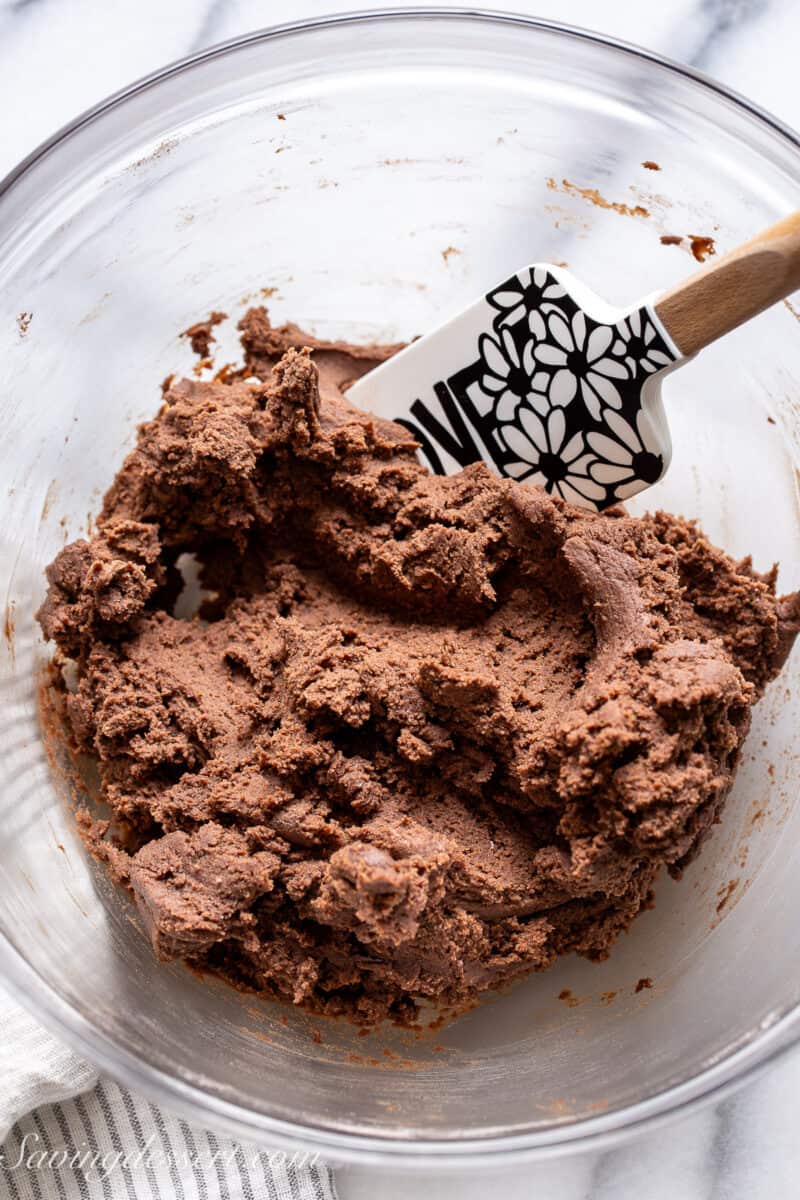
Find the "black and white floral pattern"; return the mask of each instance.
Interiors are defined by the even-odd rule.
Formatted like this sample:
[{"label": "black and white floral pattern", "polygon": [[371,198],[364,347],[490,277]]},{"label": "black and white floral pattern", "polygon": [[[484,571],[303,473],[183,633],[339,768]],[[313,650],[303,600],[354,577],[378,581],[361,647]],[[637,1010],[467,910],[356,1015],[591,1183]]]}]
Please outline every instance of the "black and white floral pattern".
[{"label": "black and white floral pattern", "polygon": [[[619,382],[630,378],[630,369],[626,362],[607,353],[615,340],[612,327],[599,325],[590,330],[585,312],[577,310],[570,319],[559,309],[542,318],[546,334],[537,342],[533,351],[534,361],[552,373],[548,395],[553,405],[566,406],[579,394],[591,416],[598,421],[604,404],[618,410],[622,406],[622,398],[618,386]],[[535,317],[542,317],[536,312],[528,322],[533,327]]]},{"label": "black and white floral pattern", "polygon": [[506,327],[500,329],[497,341],[487,334],[479,338],[479,351],[484,368],[481,384],[482,389],[494,398],[496,419],[500,422],[512,420],[519,400],[528,400],[533,405],[536,393],[544,395],[548,381],[544,375],[538,380],[534,355],[536,343],[533,338],[515,340],[510,329]]},{"label": "black and white floral pattern", "polygon": [[462,466],[481,458],[487,450],[500,474],[538,485],[572,503],[602,509],[658,480],[665,465],[642,404],[642,388],[647,379],[676,360],[645,307],[610,325],[590,318],[546,267],[531,267],[517,273],[485,297],[493,311],[492,332],[480,336],[475,360],[433,387],[449,429],[421,399],[410,407],[414,420],[402,421],[417,435],[434,470],[443,470],[437,447],[445,449]]},{"label": "black and white floral pattern", "polygon": [[494,323],[496,328],[508,325],[513,325],[539,310],[543,302],[561,302],[566,294],[562,285],[556,281],[544,267],[530,267],[512,277],[486,297],[488,303],[497,309],[499,314]]},{"label": "black and white floral pattern", "polygon": [[545,419],[524,404],[519,404],[514,421],[500,425],[500,435],[508,450],[515,458],[505,463],[505,475],[532,483],[557,494],[569,502],[585,506],[587,501],[594,505],[605,498],[605,487],[591,476],[591,466],[600,465],[600,460],[588,452],[584,436],[579,430],[568,438],[564,409],[559,407],[552,407]]},{"label": "black and white floral pattern", "polygon": [[657,446],[651,443],[641,411],[635,417],[633,424],[629,424],[620,414],[609,410],[605,415],[605,423],[613,435],[594,431],[586,435],[587,443],[598,456],[589,468],[589,473],[597,482],[615,487],[618,498],[622,499],[640,489],[639,482],[654,483],[659,478],[663,464]]},{"label": "black and white floral pattern", "polygon": [[631,372],[639,371],[650,374],[670,364],[674,359],[659,336],[652,322],[644,310],[637,310],[621,320],[615,327],[619,339],[615,344],[616,351],[625,356],[625,361]]}]

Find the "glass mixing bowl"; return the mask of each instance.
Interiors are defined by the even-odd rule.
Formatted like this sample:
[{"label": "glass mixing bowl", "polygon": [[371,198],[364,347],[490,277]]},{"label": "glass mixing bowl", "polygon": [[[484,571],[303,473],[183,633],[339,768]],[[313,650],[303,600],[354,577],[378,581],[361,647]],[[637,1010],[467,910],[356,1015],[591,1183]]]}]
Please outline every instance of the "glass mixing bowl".
[{"label": "glass mixing bowl", "polygon": [[[141,421],[157,411],[162,377],[191,363],[179,332],[214,308],[235,315],[268,292],[270,312],[325,336],[393,340],[418,334],[530,260],[565,261],[598,292],[619,303],[667,285],[695,267],[686,242],[663,244],[664,236],[706,235],[729,247],[797,205],[800,152],[796,136],[719,86],[646,53],[585,33],[518,17],[450,11],[408,11],[337,18],[266,31],[200,54],[132,87],[72,124],[29,158],[0,186],[0,611],[6,615],[0,659],[0,964],[9,984],[41,1019],[120,1079],[199,1122],[245,1139],[317,1149],[331,1159],[475,1166],[598,1144],[729,1086],[799,1036],[800,977],[798,760],[791,742],[800,724],[799,655],[760,704],[724,822],[680,884],[662,881],[655,910],[641,916],[604,964],[569,958],[442,1028],[420,1035],[392,1028],[367,1037],[155,962],[126,899],[85,855],[74,828],[69,785],[40,731],[36,688],[49,653],[31,617],[44,591],[43,568],[67,538],[80,536]],[[674,438],[674,463],[666,479],[642,501],[698,517],[711,537],[738,556],[752,551],[759,569],[781,560],[783,589],[799,586],[800,334],[796,315],[781,304],[668,380],[664,390]],[[235,353],[223,339],[216,362]]]}]

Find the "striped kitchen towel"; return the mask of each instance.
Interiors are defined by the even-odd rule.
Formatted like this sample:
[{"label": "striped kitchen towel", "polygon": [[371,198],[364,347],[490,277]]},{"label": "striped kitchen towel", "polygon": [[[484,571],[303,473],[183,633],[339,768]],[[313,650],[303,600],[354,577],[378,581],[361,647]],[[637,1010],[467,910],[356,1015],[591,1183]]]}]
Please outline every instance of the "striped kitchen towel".
[{"label": "striped kitchen towel", "polygon": [[263,1200],[337,1200],[331,1170],[303,1152],[293,1154],[236,1143],[189,1125],[102,1076],[54,1038],[0,990],[0,1196],[14,1200]]}]

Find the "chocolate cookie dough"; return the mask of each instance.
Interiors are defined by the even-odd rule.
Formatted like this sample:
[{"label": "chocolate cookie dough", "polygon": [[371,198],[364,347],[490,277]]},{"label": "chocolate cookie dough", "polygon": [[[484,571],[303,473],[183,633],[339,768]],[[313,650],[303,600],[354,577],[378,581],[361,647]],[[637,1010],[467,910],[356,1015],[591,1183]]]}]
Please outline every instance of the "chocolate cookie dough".
[{"label": "chocolate cookie dough", "polygon": [[[134,896],[159,957],[184,958],[244,986],[365,1022],[412,1019],[419,999],[455,1005],[574,951],[599,959],[644,906],[661,866],[678,877],[722,811],[755,701],[780,667],[800,626],[799,597],[776,599],[774,572],[764,577],[712,547],[693,524],[663,513],[634,520],[619,509],[595,516],[474,465],[453,478],[434,477],[418,463],[407,431],[352,409],[342,389],[387,351],[317,343],[292,326],[272,328],[263,309],[250,312],[241,324],[247,366],[224,382],[179,381],[122,466],[104,501],[95,537],[67,545],[48,569],[48,595],[38,615],[43,631],[77,666],[77,687],[63,697],[75,746],[96,759],[112,823],[81,817],[91,848]],[[198,614],[181,617],[183,576],[198,563],[203,600]]]}]

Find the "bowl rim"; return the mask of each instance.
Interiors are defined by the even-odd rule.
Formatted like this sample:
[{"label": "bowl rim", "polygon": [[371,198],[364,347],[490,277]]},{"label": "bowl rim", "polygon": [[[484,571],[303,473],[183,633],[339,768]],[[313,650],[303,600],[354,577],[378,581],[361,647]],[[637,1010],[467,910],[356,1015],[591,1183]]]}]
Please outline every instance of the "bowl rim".
[{"label": "bowl rim", "polygon": [[[114,1077],[192,1121],[200,1119],[235,1138],[246,1136],[288,1151],[300,1149],[331,1160],[411,1169],[484,1168],[607,1148],[639,1132],[663,1124],[713,1101],[721,1100],[791,1049],[800,1039],[800,1003],[775,1011],[744,1041],[704,1066],[699,1072],[610,1113],[521,1133],[417,1141],[411,1137],[349,1133],[260,1114],[171,1076],[126,1049],[94,1026],[89,1018],[58,995],[0,931],[0,980],[36,1018]],[[602,33],[551,20],[499,10],[424,5],[415,7],[362,10],[289,22],[255,30],[180,58],[124,87],[75,117],[34,149],[0,180],[0,200],[36,165],[76,133],[134,97],[201,64],[247,47],[325,29],[353,25],[425,20],[498,24],[558,35],[620,52],[636,61],[655,65],[723,99],[773,132],[794,151],[800,151],[800,134],[763,108],[708,75],[658,53]]]}]

